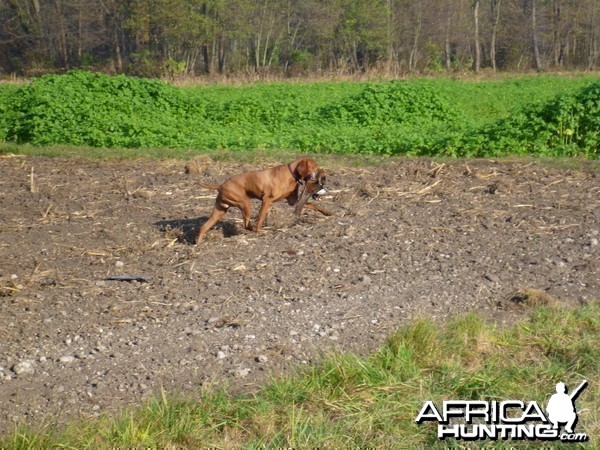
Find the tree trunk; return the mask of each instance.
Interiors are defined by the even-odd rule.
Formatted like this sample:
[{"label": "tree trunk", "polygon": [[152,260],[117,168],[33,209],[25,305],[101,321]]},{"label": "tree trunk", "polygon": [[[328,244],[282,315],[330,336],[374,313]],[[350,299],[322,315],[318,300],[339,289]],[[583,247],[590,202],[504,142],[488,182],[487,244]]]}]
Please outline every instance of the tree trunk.
[{"label": "tree trunk", "polygon": [[220,74],[224,73],[225,69],[225,40],[223,35],[222,32],[219,36],[218,57],[218,71]]},{"label": "tree trunk", "polygon": [[203,72],[208,75],[209,73],[210,75],[210,57],[208,48],[208,44],[204,43],[206,44],[203,44],[201,50],[204,64],[204,68]]},{"label": "tree trunk", "polygon": [[449,71],[451,70],[451,65],[452,61],[451,54],[450,31],[451,27],[451,13],[450,15],[451,8],[450,3],[452,2],[449,0],[446,4],[446,25],[444,41],[445,51],[445,62],[446,70]]},{"label": "tree trunk", "polygon": [[561,0],[553,0],[553,14],[552,18],[553,30],[553,57],[555,66],[559,67],[563,65],[564,53],[564,49],[562,44],[561,31]]},{"label": "tree trunk", "polygon": [[539,47],[537,33],[536,3],[536,0],[530,0],[531,8],[531,17],[532,37],[532,41],[533,51],[534,55],[535,67],[538,72],[542,71],[542,65],[539,51]]},{"label": "tree trunk", "polygon": [[65,19],[66,21],[65,15],[63,11],[63,3],[59,0],[54,1],[56,17],[57,23],[56,21],[57,28],[55,32],[56,34],[58,58],[62,68],[66,68],[68,65],[68,49]]},{"label": "tree trunk", "polygon": [[386,31],[387,47],[387,71],[389,76],[393,72],[394,62],[394,49],[392,33],[393,25],[393,7],[392,0],[387,0],[387,27]]},{"label": "tree trunk", "polygon": [[474,29],[475,51],[474,72],[477,73],[480,71],[481,59],[481,49],[479,35],[479,8],[480,0],[475,0],[474,5],[473,11],[474,17]]},{"label": "tree trunk", "polygon": [[492,67],[495,73],[497,69],[496,52],[497,30],[499,21],[501,0],[491,0],[492,11],[492,15],[493,19],[491,40],[490,49],[490,58]]},{"label": "tree trunk", "polygon": [[418,47],[420,35],[422,24],[422,19],[421,4],[419,1],[418,11],[418,15],[416,27],[415,29],[413,43],[409,58],[409,71],[413,72],[416,68],[418,59]]},{"label": "tree trunk", "polygon": [[595,67],[598,55],[597,40],[595,22],[595,17],[597,12],[595,3],[592,1],[592,8],[590,16],[590,28],[589,37],[590,41],[588,57],[588,70],[593,70]]},{"label": "tree trunk", "polygon": [[114,54],[115,60],[114,59],[115,70],[120,73],[123,69],[123,61],[119,39],[119,32],[114,24],[113,31],[113,44]]},{"label": "tree trunk", "polygon": [[78,32],[77,53],[78,63],[81,64],[83,55],[83,8],[81,2],[78,6],[78,18],[77,16]]}]

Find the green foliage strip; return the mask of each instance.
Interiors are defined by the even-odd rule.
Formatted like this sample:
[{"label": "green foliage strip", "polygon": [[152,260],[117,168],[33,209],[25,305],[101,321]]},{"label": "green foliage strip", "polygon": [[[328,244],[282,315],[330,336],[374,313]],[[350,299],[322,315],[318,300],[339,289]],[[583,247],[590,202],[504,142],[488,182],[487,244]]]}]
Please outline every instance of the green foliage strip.
[{"label": "green foliage strip", "polygon": [[[177,88],[157,80],[74,71],[63,75],[47,75],[19,88],[0,86],[0,140],[21,144],[132,148],[221,149],[235,150],[274,149],[344,154],[470,156],[534,155],[598,157],[600,144],[600,82],[597,78],[563,79],[551,77],[476,84],[445,80],[424,80],[354,83],[326,83],[309,85],[277,84],[240,87]],[[536,89],[541,101],[520,102],[512,109],[506,106]]]}]

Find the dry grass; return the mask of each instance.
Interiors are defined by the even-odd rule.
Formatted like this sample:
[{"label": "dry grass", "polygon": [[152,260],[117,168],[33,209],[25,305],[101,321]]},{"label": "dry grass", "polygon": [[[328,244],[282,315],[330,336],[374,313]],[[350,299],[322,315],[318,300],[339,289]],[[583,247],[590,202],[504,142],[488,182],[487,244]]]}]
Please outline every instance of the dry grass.
[{"label": "dry grass", "polygon": [[541,306],[554,306],[558,304],[558,301],[552,296],[541,290],[532,288],[524,288],[518,290],[508,298],[509,304],[519,307],[530,308]]},{"label": "dry grass", "polygon": [[187,162],[185,166],[185,173],[187,174],[204,175],[208,173],[214,165],[215,163],[211,157],[207,155],[201,155],[194,158]]}]

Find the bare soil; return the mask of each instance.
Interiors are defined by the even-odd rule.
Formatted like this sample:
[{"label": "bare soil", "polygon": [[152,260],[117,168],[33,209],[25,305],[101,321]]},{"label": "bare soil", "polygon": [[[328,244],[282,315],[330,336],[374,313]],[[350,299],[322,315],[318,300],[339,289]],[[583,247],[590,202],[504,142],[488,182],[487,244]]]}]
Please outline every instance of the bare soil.
[{"label": "bare soil", "polygon": [[[301,367],[333,349],[369,353],[395,329],[417,316],[441,320],[473,310],[501,325],[522,317],[526,289],[536,289],[539,297],[573,305],[599,300],[600,181],[597,163],[581,162],[568,168],[531,161],[463,161],[395,160],[377,167],[355,167],[332,158],[321,162],[328,174],[330,194],[322,204],[336,213],[330,218],[308,210],[296,221],[292,208],[281,202],[270,211],[266,228],[257,235],[241,228],[241,213],[232,210],[199,247],[190,244],[199,226],[210,214],[216,193],[200,188],[198,180],[217,184],[231,175],[260,165],[196,160],[187,174],[185,161],[96,161],[31,157],[0,158],[0,434],[10,431],[16,422],[34,423],[110,412],[163,390],[195,395],[203,384],[229,382],[233,389],[251,389],[272,375]],[[138,277],[138,281],[125,281],[118,276]]]}]

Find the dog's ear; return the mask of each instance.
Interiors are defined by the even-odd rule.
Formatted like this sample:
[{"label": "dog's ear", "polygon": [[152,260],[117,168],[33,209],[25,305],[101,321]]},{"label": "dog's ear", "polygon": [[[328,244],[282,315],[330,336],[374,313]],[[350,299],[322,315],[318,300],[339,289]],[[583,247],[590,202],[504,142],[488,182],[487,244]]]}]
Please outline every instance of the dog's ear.
[{"label": "dog's ear", "polygon": [[305,179],[311,174],[315,172],[317,168],[316,164],[313,160],[309,158],[304,159],[300,160],[296,168],[298,174],[300,179]]}]

